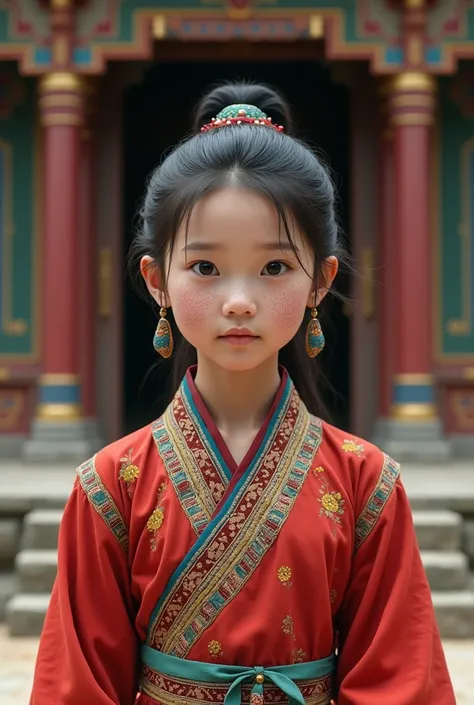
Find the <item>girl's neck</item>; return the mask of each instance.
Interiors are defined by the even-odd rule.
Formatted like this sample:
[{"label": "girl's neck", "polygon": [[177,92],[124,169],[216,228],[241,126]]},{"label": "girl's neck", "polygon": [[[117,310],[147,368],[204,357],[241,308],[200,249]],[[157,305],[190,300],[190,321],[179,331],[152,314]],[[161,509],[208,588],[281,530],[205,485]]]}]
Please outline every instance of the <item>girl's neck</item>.
[{"label": "girl's neck", "polygon": [[221,431],[228,432],[239,431],[243,432],[259,429],[263,423],[281,383],[278,367],[278,361],[277,357],[254,369],[242,372],[227,371],[203,357],[198,355],[198,366],[195,380],[195,384],[217,426]]}]

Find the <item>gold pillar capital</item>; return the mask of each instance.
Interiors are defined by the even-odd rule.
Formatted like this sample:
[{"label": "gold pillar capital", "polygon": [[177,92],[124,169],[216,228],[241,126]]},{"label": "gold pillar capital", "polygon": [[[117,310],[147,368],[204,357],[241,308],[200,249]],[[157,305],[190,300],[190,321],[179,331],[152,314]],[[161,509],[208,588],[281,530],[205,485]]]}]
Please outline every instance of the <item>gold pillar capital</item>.
[{"label": "gold pillar capital", "polygon": [[86,99],[86,83],[84,77],[72,72],[52,72],[41,76],[39,80],[39,101],[42,125],[47,126],[53,126],[57,125],[81,127],[83,123]]},{"label": "gold pillar capital", "polygon": [[426,3],[425,4],[425,0],[405,0],[404,3],[406,9],[409,10],[420,10],[424,8]]},{"label": "gold pillar capital", "polygon": [[79,93],[83,93],[85,89],[85,82],[83,77],[79,74],[71,72],[53,72],[41,75],[39,84],[41,94],[57,92]]},{"label": "gold pillar capital", "polygon": [[386,85],[386,95],[389,119],[392,126],[429,126],[434,122],[436,85],[436,78],[428,73],[407,71],[394,75]]},{"label": "gold pillar capital", "polygon": [[393,95],[394,93],[415,92],[434,93],[436,90],[436,80],[434,76],[430,74],[422,72],[407,71],[396,74],[388,81],[386,89],[387,93]]}]

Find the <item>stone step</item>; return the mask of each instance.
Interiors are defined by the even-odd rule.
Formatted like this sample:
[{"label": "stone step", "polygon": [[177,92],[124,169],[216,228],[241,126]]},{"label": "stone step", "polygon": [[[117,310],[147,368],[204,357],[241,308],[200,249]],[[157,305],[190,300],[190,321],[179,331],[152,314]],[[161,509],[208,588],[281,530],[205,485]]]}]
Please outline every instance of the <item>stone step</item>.
[{"label": "stone step", "polygon": [[457,592],[433,592],[432,597],[439,629],[442,639],[459,639],[474,638],[474,591],[461,591]]},{"label": "stone step", "polygon": [[[451,592],[433,592],[432,596],[438,625],[442,639],[457,639],[474,638],[474,591],[455,591]],[[6,611],[6,621],[11,636],[40,636],[50,598],[50,594],[28,594],[18,593],[9,600]]]},{"label": "stone step", "polygon": [[460,515],[452,511],[434,510],[416,510],[412,513],[419,546],[421,550],[453,551],[461,549],[463,520]]},{"label": "stone step", "polygon": [[17,554],[15,563],[21,592],[29,594],[47,593],[51,591],[57,572],[57,552],[54,550],[24,550]]},{"label": "stone step", "polygon": [[5,563],[13,560],[18,550],[21,528],[21,521],[17,518],[0,518],[0,562]]},{"label": "stone step", "polygon": [[63,512],[58,509],[54,509],[42,510],[38,509],[32,511],[25,517],[22,541],[22,548],[26,550],[36,549],[49,550],[57,550],[59,527]]},{"label": "stone step", "polygon": [[40,636],[43,625],[45,616],[49,604],[50,594],[26,594],[18,593],[7,603],[6,615],[7,627],[11,636]]},{"label": "stone step", "polygon": [[17,576],[11,571],[2,571],[0,574],[0,623],[5,621],[6,609],[7,604],[17,590]]},{"label": "stone step", "polygon": [[459,551],[422,551],[421,555],[423,563],[428,579],[432,591],[454,591],[465,590],[469,585],[469,566],[467,556]]}]

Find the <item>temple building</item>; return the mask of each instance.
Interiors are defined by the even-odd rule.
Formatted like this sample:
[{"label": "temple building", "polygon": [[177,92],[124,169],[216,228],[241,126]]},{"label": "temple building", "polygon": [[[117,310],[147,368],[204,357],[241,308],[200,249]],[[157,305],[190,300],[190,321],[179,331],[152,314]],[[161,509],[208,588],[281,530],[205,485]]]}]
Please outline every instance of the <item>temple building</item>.
[{"label": "temple building", "polygon": [[59,0],[12,0],[0,6],[0,456],[73,462],[84,460],[99,446],[154,418],[156,389],[166,382],[166,368],[157,369],[153,385],[142,384],[156,357],[151,344],[157,317],[133,292],[125,274],[125,254],[133,236],[134,220],[148,174],[171,146],[190,130],[193,105],[205,89],[221,79],[249,78],[278,86],[294,107],[299,135],[325,154],[337,179],[341,224],[354,257],[356,274],[342,276],[339,286],[350,301],[333,301],[326,310],[328,349],[323,363],[336,394],[328,397],[335,419],[354,433],[374,440],[397,458],[428,461],[474,456],[474,157],[474,5],[454,0]]}]

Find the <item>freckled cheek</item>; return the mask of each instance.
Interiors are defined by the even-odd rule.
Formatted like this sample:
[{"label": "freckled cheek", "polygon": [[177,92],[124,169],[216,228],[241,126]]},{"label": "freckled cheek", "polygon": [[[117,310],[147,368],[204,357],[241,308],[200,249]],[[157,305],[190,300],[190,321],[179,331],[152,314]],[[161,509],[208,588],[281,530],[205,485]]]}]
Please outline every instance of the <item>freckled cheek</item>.
[{"label": "freckled cheek", "polygon": [[184,329],[191,329],[200,327],[212,316],[214,296],[210,290],[183,283],[170,287],[169,293],[173,309],[173,313],[178,326]]},{"label": "freckled cheek", "polygon": [[266,297],[266,308],[268,312],[269,321],[274,322],[283,329],[298,329],[303,319],[309,293],[308,287],[302,284],[283,288],[274,291]]}]

